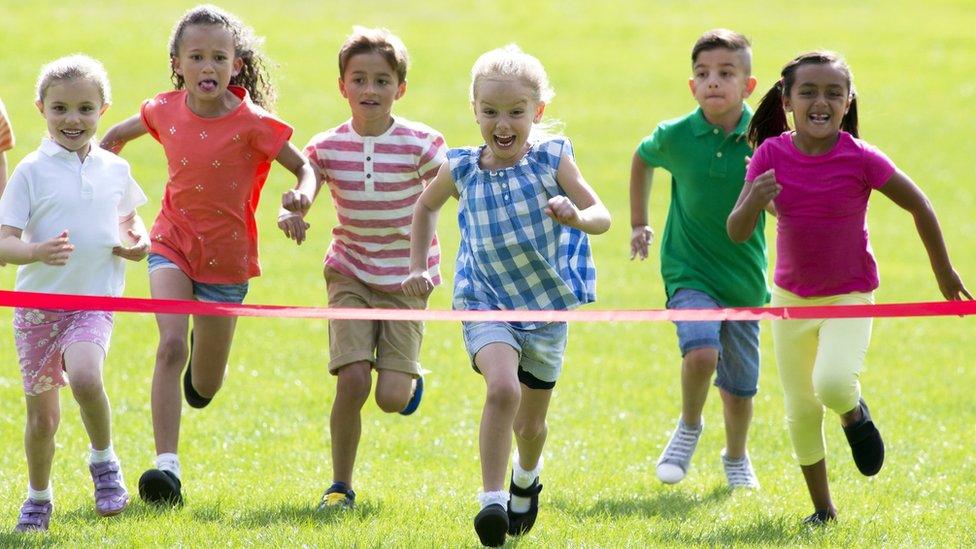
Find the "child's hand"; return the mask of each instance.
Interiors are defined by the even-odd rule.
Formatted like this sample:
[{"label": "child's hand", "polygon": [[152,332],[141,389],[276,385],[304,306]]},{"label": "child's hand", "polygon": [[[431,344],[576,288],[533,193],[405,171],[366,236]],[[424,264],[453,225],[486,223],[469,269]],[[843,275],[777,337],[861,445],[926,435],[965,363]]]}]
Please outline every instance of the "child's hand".
[{"label": "child's hand", "polygon": [[33,244],[31,252],[31,261],[40,261],[47,265],[58,266],[62,266],[66,264],[70,255],[74,251],[74,246],[69,243],[69,234],[66,229],[59,236],[43,242]]},{"label": "child's hand", "polygon": [[648,256],[648,249],[653,240],[654,233],[650,226],[644,225],[633,227],[631,239],[631,254],[630,259],[632,260],[637,257],[644,261]]},{"label": "child's hand", "polygon": [[560,195],[561,196],[555,196],[549,199],[548,204],[544,211],[546,215],[563,225],[571,225],[579,220],[579,210],[568,197]]},{"label": "child's hand", "polygon": [[307,195],[296,189],[292,189],[283,193],[282,202],[282,206],[284,209],[294,213],[299,214],[303,217],[307,214],[313,200]]},{"label": "child's hand", "polygon": [[128,234],[132,241],[132,245],[128,246],[117,246],[113,248],[112,253],[124,259],[137,262],[145,258],[148,254],[150,247],[148,240],[143,238],[143,235],[129,228]]},{"label": "child's hand", "polygon": [[419,297],[427,295],[432,291],[434,286],[428,273],[425,269],[424,271],[412,271],[401,284],[402,289],[404,294],[408,296],[414,296]]},{"label": "child's hand", "polygon": [[782,187],[776,180],[774,170],[770,169],[755,178],[750,186],[745,200],[758,210],[763,209],[770,202],[775,199],[782,189]]},{"label": "child's hand", "polygon": [[940,290],[945,298],[950,301],[963,301],[963,296],[971,300],[975,299],[964,286],[958,274],[951,267],[947,272],[935,273]]},{"label": "child's hand", "polygon": [[302,214],[289,212],[281,212],[278,218],[278,226],[284,232],[285,236],[296,241],[299,246],[305,240],[307,231],[310,227],[309,223],[305,222]]}]

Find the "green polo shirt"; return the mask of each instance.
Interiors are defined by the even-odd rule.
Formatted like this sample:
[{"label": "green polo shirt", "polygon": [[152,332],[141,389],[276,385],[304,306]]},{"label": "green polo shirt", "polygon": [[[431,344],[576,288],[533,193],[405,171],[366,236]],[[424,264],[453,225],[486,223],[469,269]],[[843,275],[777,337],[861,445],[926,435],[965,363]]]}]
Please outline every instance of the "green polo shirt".
[{"label": "green polo shirt", "polygon": [[747,143],[746,136],[752,113],[746,104],[739,125],[727,136],[722,129],[707,122],[700,108],[683,117],[663,122],[638,146],[638,155],[650,166],[667,170],[672,174],[671,201],[661,244],[661,268],[668,299],[680,288],[697,289],[708,294],[723,306],[760,306],[770,301],[766,273],[767,260],[764,233],[764,214],[761,214],[754,232],[745,243],[734,243],[726,233],[726,221],[743,187],[746,168],[744,158],[753,152]]}]

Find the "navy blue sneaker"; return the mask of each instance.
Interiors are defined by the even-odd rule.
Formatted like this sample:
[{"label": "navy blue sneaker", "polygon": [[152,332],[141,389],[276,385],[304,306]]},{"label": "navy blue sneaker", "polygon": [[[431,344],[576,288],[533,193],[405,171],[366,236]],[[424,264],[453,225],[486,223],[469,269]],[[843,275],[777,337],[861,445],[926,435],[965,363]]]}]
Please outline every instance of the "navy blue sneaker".
[{"label": "navy blue sneaker", "polygon": [[416,380],[414,390],[412,395],[406,406],[398,413],[405,416],[413,414],[416,411],[420,404],[423,396],[424,388],[424,379],[421,374]]},{"label": "navy blue sneaker", "polygon": [[324,493],[318,507],[319,511],[330,509],[349,509],[354,507],[356,494],[348,485],[342,482],[334,482]]},{"label": "navy blue sneaker", "polygon": [[184,396],[186,401],[191,407],[199,409],[203,408],[209,405],[213,398],[204,397],[197,392],[193,386],[192,381],[192,362],[193,340],[193,333],[191,329],[190,334],[190,348],[189,352],[190,356],[188,360],[187,366],[184,372],[183,382]]}]

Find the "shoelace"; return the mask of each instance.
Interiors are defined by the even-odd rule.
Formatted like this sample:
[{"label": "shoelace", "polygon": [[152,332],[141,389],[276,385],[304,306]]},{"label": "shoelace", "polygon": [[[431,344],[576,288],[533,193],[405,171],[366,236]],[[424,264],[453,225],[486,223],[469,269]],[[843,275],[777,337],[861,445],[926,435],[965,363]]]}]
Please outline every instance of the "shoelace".
[{"label": "shoelace", "polygon": [[734,485],[743,486],[752,485],[756,482],[754,474],[750,469],[747,459],[741,459],[739,460],[725,460],[726,471],[729,481]]},{"label": "shoelace", "polygon": [[698,441],[697,433],[693,431],[687,430],[680,426],[678,426],[671,442],[668,444],[663,461],[675,461],[684,463],[688,461],[696,446]]}]

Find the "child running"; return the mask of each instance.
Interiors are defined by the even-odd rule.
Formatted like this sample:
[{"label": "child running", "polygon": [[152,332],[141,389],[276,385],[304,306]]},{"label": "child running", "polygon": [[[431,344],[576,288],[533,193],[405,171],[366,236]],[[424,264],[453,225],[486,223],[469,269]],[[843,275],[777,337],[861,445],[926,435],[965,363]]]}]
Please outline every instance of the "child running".
[{"label": "child running", "polygon": [[[739,242],[749,239],[764,207],[777,216],[777,255],[772,303],[774,307],[871,304],[880,280],[869,242],[866,215],[871,190],[877,190],[913,215],[918,233],[925,247],[941,293],[949,300],[973,299],[951,265],[936,215],[924,193],[877,148],[858,138],[857,98],[848,64],[834,52],[818,51],[797,56],[782,69],[781,78],[761,101],[749,129],[749,139],[757,148],[747,171],[746,184],[727,222],[728,236]],[[858,470],[867,477],[879,473],[884,461],[884,443],[862,396],[859,380],[871,333],[872,318],[773,321],[773,344],[785,395],[787,420],[792,443],[815,509],[803,522],[819,525],[835,519],[837,512],[829,493],[822,426],[825,406],[838,414]],[[794,131],[788,125],[786,112],[792,113]]]},{"label": "child running", "polygon": [[[387,30],[356,27],[339,50],[339,92],[349,102],[352,118],[312,138],[305,150],[316,173],[318,187],[327,182],[339,218],[323,264],[330,307],[410,309],[425,309],[429,292],[416,296],[405,296],[400,285],[409,273],[410,228],[414,206],[427,181],[432,179],[446,156],[443,136],[427,126],[391,115],[392,104],[406,93],[407,51],[402,41]],[[352,507],[356,497],[351,480],[361,432],[361,410],[371,391],[371,368],[377,371],[375,399],[382,411],[411,415],[419,406],[424,388],[419,355],[424,326],[420,321],[329,320],[329,371],[337,377],[337,389],[330,419],[333,483],[324,493],[320,507]],[[292,216],[302,221],[309,205],[302,203],[303,194],[290,190],[283,198],[282,230],[300,243],[304,237],[304,222],[287,223]],[[435,282],[439,282],[439,250],[435,236],[425,263]],[[297,225],[299,233],[289,231]]]},{"label": "child running", "polygon": [[[189,9],[175,25],[168,45],[175,91],[165,92],[143,103],[140,113],[111,128],[101,145],[117,153],[129,141],[148,133],[160,142],[166,155],[169,174],[159,214],[150,232],[152,247],[149,256],[150,289],[154,298],[241,303],[247,293],[248,279],[260,275],[254,213],[273,159],[295,174],[308,203],[314,191],[314,174],[299,150],[288,142],[293,129],[263,108],[272,106],[275,90],[269,83],[265,60],[258,49],[260,41],[238,18],[213,6],[205,5]],[[188,315],[160,314],[156,316],[160,336],[153,378],[151,402],[156,451],[156,467],[145,472],[139,482],[140,496],[148,502],[175,505],[183,503],[178,444],[181,415],[180,375],[186,365],[182,386],[187,403],[198,409],[207,406],[222,384],[237,318],[194,315],[187,347]]]},{"label": "child running", "polygon": [[[699,107],[689,115],[659,124],[653,133],[642,141],[632,159],[630,188],[632,233],[631,258],[646,259],[653,232],[648,224],[647,207],[654,167],[662,167],[672,174],[671,201],[661,246],[661,267],[669,309],[698,309],[764,305],[770,297],[766,281],[766,249],[762,214],[742,246],[727,239],[724,223],[740,192],[745,174],[745,158],[752,153],[745,136],[752,113],[744,101],[754,90],[757,81],[751,74],[751,49],[749,41],[740,34],[723,28],[703,33],[691,51],[693,75],[688,82]],[[726,446],[720,457],[729,487],[759,488],[746,446],[758,383],[760,362],[758,321],[677,321],[676,325],[681,359],[681,417],[657,463],[656,472],[662,483],[677,483],[685,477],[703,429],[702,413],[713,373],[723,404]]]},{"label": "child running", "polygon": [[7,178],[7,167],[6,152],[12,149],[15,145],[15,139],[11,125],[3,102],[0,99],[0,194],[1,196],[6,186]]},{"label": "child running", "polygon": [[[124,259],[139,261],[147,255],[150,240],[135,209],[147,199],[133,178],[128,163],[92,144],[99,120],[112,101],[109,81],[102,64],[86,56],[76,55],[55,60],[42,69],[37,86],[36,104],[47,123],[48,137],[18,164],[0,201],[0,260],[20,266],[16,278],[16,291],[111,296],[121,296],[124,283]],[[29,480],[28,495],[21,508],[15,531],[47,531],[54,506],[50,480],[60,409],[58,389],[69,383],[90,441],[89,468],[95,487],[95,511],[102,516],[118,515],[127,506],[129,498],[111,438],[111,412],[101,375],[114,325],[111,312],[15,308],[13,317],[14,337],[22,373],[27,413],[25,441]]]},{"label": "child running", "polygon": [[[437,213],[451,195],[459,200],[458,217],[461,239],[457,258],[453,306],[458,310],[569,309],[595,300],[595,270],[586,233],[599,234],[610,229],[610,213],[580,174],[568,139],[544,134],[537,125],[554,94],[542,63],[513,45],[485,53],[473,64],[470,99],[484,142],[481,146],[448,150],[446,162],[418,200],[413,219],[409,277],[402,283],[406,295],[425,296],[437,282],[428,266]],[[531,530],[538,512],[543,447],[547,436],[546,416],[553,389],[562,369],[568,326],[563,322],[464,322],[463,337],[475,371],[482,374],[488,386],[479,435],[483,490],[478,496],[481,508],[473,522],[482,545],[501,546],[507,534],[520,535]],[[514,432],[517,446],[509,491],[503,487]]]}]

